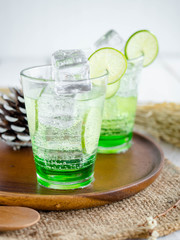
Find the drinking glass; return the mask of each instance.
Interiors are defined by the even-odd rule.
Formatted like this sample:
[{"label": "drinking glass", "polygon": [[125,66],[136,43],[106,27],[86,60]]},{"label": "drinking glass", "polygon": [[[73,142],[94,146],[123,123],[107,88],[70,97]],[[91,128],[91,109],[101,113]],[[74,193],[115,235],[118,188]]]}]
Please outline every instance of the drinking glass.
[{"label": "drinking glass", "polygon": [[[79,91],[75,94],[59,94],[56,90],[56,85],[52,75],[52,66],[41,66],[39,67],[34,67],[23,70],[20,75],[22,80],[25,102],[34,158],[36,167],[37,179],[40,184],[48,188],[61,189],[74,189],[84,187],[88,185],[93,181],[94,167],[98,144],[101,126],[104,102],[108,72],[97,78],[91,79],[91,89],[88,91]],[[77,82],[77,86],[86,85],[87,79],[83,80],[72,80],[74,81],[64,80],[66,84],[73,85]]]},{"label": "drinking glass", "polygon": [[109,97],[107,94],[104,106],[103,118],[99,143],[98,152],[101,153],[117,153],[124,152],[130,148],[132,143],[133,128],[134,124],[136,110],[137,100],[137,90],[138,82],[142,68],[143,64],[143,55],[141,57],[127,61],[127,68],[126,72],[122,78],[118,81],[112,84],[107,86],[107,91],[111,93]]}]

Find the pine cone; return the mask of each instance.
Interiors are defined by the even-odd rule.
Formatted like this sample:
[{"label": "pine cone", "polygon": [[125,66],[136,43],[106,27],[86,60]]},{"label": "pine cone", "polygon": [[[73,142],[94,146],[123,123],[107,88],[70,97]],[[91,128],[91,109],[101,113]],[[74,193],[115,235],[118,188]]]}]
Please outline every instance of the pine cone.
[{"label": "pine cone", "polygon": [[9,145],[13,146],[13,149],[18,149],[22,146],[31,146],[29,131],[28,126],[24,99],[22,91],[16,88],[9,88],[11,94],[7,95],[2,93],[0,93],[0,98],[1,96],[2,100],[0,103],[0,138],[4,141]]}]

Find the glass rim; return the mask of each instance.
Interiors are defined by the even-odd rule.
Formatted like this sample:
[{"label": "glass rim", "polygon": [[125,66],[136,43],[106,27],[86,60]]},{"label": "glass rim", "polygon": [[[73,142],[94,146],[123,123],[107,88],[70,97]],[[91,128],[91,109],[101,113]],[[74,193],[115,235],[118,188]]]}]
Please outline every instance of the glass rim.
[{"label": "glass rim", "polygon": [[[42,68],[47,67],[51,67],[52,69],[52,65],[48,64],[49,65],[42,65],[29,67],[24,69],[20,71],[20,76],[22,76],[26,78],[26,80],[31,81],[33,81],[37,83],[51,83],[56,81],[53,78],[52,80],[39,77],[38,79],[38,77],[34,77],[30,76],[27,74],[26,75],[26,71],[34,69]],[[91,81],[103,78],[103,77],[107,77],[109,74],[108,70],[105,70],[105,73],[103,75],[93,78],[86,79],[72,80],[61,80],[64,81],[71,83],[78,82],[80,82],[78,83],[84,82],[88,80],[92,80]]]}]

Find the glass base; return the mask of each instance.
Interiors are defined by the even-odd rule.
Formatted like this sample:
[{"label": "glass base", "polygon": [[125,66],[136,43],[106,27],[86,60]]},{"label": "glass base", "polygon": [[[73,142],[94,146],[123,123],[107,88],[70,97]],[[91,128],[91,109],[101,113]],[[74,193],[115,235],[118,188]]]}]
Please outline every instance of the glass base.
[{"label": "glass base", "polygon": [[98,152],[99,153],[107,154],[116,153],[121,153],[125,152],[131,147],[132,143],[132,132],[126,135],[116,136],[101,136],[99,141]]},{"label": "glass base", "polygon": [[73,189],[82,188],[87,186],[94,181],[94,164],[91,164],[91,165],[85,168],[79,170],[73,171],[55,171],[57,172],[50,171],[48,174],[47,169],[45,173],[43,170],[42,168],[40,172],[38,168],[37,175],[37,179],[39,184],[47,188],[58,189],[64,190],[69,189]]},{"label": "glass base", "polygon": [[91,176],[83,181],[79,182],[73,182],[72,184],[72,182],[68,184],[66,183],[60,182],[56,182],[50,181],[41,177],[38,174],[37,177],[38,183],[44,187],[54,189],[65,190],[72,189],[70,190],[81,188],[87,187],[89,185],[94,181],[94,174],[92,174],[92,176]]}]

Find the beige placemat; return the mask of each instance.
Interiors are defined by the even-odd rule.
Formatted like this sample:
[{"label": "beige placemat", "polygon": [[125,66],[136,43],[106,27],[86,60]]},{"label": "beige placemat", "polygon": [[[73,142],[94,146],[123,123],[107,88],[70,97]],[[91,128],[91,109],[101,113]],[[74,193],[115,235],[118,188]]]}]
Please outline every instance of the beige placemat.
[{"label": "beige placemat", "polygon": [[135,123],[138,129],[142,129],[154,136],[162,140],[174,145],[178,147],[180,147],[180,104],[178,103],[169,102],[166,102],[162,103],[150,103],[142,105],[138,105],[137,107]]},{"label": "beige placemat", "polygon": [[[154,217],[159,214],[164,212],[176,203],[180,197],[180,169],[167,160],[165,160],[165,165],[161,174],[153,184],[143,191],[134,196],[124,200],[104,206],[95,208],[72,211],[60,211],[40,212],[41,216],[40,222],[33,226],[28,228],[12,232],[8,232],[0,233],[0,239],[7,240],[5,239],[32,240],[30,239],[43,240],[55,239],[62,240],[106,240],[148,237],[153,230],[148,230],[147,217]],[[180,206],[175,207],[164,216],[157,219],[157,225],[154,229],[153,234],[158,232],[160,236],[166,235],[172,232],[180,229]]]}]

